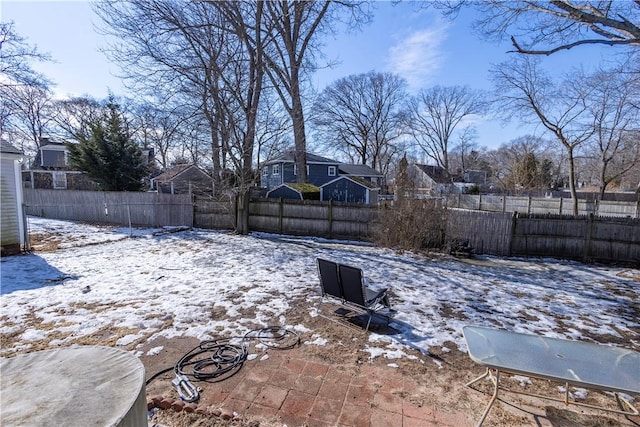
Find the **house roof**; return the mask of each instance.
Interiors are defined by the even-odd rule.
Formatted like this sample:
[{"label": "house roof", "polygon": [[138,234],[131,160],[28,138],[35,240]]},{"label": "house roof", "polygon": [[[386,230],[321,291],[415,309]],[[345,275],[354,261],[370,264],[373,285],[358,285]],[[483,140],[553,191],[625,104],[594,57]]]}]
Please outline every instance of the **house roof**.
[{"label": "house roof", "polygon": [[[276,158],[265,163],[265,164],[286,163],[295,163],[295,150],[289,150],[284,153],[280,156]],[[341,163],[312,153],[306,152],[306,163],[322,163],[333,164],[337,165]]]},{"label": "house roof", "polygon": [[164,182],[171,181],[187,170],[191,168],[195,168],[205,175],[210,176],[201,169],[195,165],[191,164],[181,164],[172,167],[164,171],[164,172],[153,178],[154,181],[159,182],[157,181]]},{"label": "house roof", "polygon": [[428,165],[416,164],[415,166],[424,173],[437,183],[444,184],[450,184],[452,181],[451,175],[443,168],[439,166]]},{"label": "house roof", "polygon": [[383,175],[376,170],[366,165],[342,164],[340,164],[339,167],[340,172],[347,175],[353,175],[363,177],[382,177]]},{"label": "house roof", "polygon": [[8,142],[4,140],[0,140],[0,152],[4,153],[17,154],[22,154],[22,152]]},{"label": "house roof", "polygon": [[46,147],[51,149],[51,148],[55,149],[58,148],[58,149],[62,148],[66,149],[66,141],[62,139],[54,137],[41,137],[39,141],[40,141],[40,147],[41,149]]},{"label": "house roof", "polygon": [[359,178],[361,177],[355,176],[344,175],[336,178],[322,185],[321,187],[325,187],[334,183],[340,180],[349,180],[361,186],[371,190],[380,189],[375,184],[365,179]]}]

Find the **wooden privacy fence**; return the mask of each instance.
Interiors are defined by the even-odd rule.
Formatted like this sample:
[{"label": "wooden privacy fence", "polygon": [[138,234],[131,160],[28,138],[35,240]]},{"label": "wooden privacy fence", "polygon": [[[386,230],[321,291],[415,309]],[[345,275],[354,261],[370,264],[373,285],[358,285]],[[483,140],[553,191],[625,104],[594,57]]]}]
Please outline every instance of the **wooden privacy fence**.
[{"label": "wooden privacy fence", "polygon": [[[497,212],[519,212],[529,214],[542,214],[573,215],[573,203],[571,199],[562,198],[526,197],[491,195],[477,195],[459,194],[446,197],[446,206],[452,208]],[[607,217],[623,217],[640,218],[640,199],[634,202],[587,200],[578,199],[578,215],[585,215],[592,214]]]},{"label": "wooden privacy fence", "polygon": [[584,261],[616,262],[640,265],[640,219],[612,217],[607,218],[596,216],[592,214],[578,217],[571,217],[555,215],[527,215],[513,214],[513,221],[509,254],[516,256],[543,256]]},{"label": "wooden privacy fence", "polygon": [[367,240],[371,233],[370,227],[377,215],[377,208],[367,205],[350,203],[313,201],[307,200],[259,199],[251,199],[249,206],[249,230],[296,235],[304,235],[334,238],[350,238]]},{"label": "wooden privacy fence", "polygon": [[194,201],[194,227],[210,229],[224,229],[229,230],[235,228],[236,220],[236,200],[232,198],[226,201],[214,200],[205,197],[195,196]]},{"label": "wooden privacy fence", "polygon": [[94,223],[103,223],[123,225],[158,227],[163,226],[193,226],[193,205],[190,195],[173,195],[139,192],[118,192],[24,189],[25,212],[29,215],[34,215],[49,218],[72,220]]},{"label": "wooden privacy fence", "polygon": [[535,256],[571,259],[587,262],[618,262],[640,266],[640,219],[586,215],[576,217],[563,215],[531,215],[516,213],[486,212],[451,209],[448,215],[448,237],[468,240],[477,253],[491,254],[502,256]]},{"label": "wooden privacy fence", "polygon": [[[191,196],[149,193],[76,191],[24,189],[25,213],[42,217],[90,222],[153,227],[182,225],[214,229],[234,229],[239,211],[248,212],[248,230],[283,234],[370,240],[381,208],[375,206],[333,202],[272,199],[252,199],[240,210],[238,200],[216,201],[197,196],[193,202]],[[582,216],[526,214],[508,212],[455,209],[448,209],[444,231],[447,240],[464,239],[479,253],[503,256],[543,256],[585,261],[620,262],[640,265],[640,218],[604,217],[591,214]],[[416,209],[421,209],[422,204],[416,204]]]},{"label": "wooden privacy fence", "polygon": [[[316,236],[332,238],[349,238],[366,240],[370,235],[370,227],[377,215],[377,208],[368,205],[348,203],[302,200],[262,199],[250,199],[247,209],[249,230],[283,234]],[[239,204],[238,200],[222,201],[215,201],[207,200],[196,197],[195,201],[194,226],[205,228],[233,229],[236,224]]]},{"label": "wooden privacy fence", "polygon": [[511,213],[476,211],[453,209],[449,209],[447,216],[447,224],[446,233],[449,240],[457,239],[468,240],[470,245],[476,253],[483,254],[490,254],[502,256],[509,256],[509,250],[511,239],[511,232],[513,215]]}]

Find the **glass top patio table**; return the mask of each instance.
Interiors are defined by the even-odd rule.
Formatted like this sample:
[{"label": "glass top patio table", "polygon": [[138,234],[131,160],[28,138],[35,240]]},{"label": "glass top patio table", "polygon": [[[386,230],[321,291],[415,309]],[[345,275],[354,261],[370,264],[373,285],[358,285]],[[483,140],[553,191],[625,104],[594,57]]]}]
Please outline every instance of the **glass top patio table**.
[{"label": "glass top patio table", "polygon": [[462,331],[467,344],[470,358],[478,364],[498,370],[564,382],[595,389],[633,394],[640,394],[640,353],[622,348],[585,342],[551,338],[490,328],[466,326]]}]

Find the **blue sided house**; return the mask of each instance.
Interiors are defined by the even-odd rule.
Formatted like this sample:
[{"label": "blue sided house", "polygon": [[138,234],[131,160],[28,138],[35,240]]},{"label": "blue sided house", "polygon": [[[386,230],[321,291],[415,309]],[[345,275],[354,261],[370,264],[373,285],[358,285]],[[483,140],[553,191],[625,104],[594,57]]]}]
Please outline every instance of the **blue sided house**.
[{"label": "blue sided house", "polygon": [[383,175],[369,166],[361,165],[346,164],[311,153],[306,153],[307,184],[297,184],[297,168],[295,160],[295,151],[288,151],[282,155],[264,164],[261,177],[261,186],[267,190],[267,197],[274,198],[299,199],[349,202],[370,204],[377,203],[379,189],[382,183]]}]

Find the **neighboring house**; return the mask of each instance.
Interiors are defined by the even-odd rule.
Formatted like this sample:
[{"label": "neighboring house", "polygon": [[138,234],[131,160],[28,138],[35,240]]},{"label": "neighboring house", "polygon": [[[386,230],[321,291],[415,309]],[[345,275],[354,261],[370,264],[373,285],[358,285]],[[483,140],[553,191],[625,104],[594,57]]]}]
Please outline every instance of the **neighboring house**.
[{"label": "neighboring house", "polygon": [[325,201],[329,200],[354,203],[373,204],[378,203],[378,196],[379,188],[373,183],[365,179],[355,176],[349,176],[343,175],[321,186],[320,199]]},{"label": "neighboring house", "polygon": [[[99,186],[88,177],[84,172],[71,169],[69,162],[69,152],[67,148],[69,142],[59,138],[49,137],[42,137],[40,140],[40,147],[31,165],[30,169],[22,172],[22,179],[26,188],[39,189],[97,190],[99,190]],[[154,155],[153,149],[142,149],[143,157],[143,162],[149,165],[153,165]]]},{"label": "neighboring house", "polygon": [[[295,151],[289,151],[277,158],[265,163],[262,171],[261,182],[261,186],[265,188],[269,191],[285,183],[297,183],[297,169]],[[306,153],[307,183],[319,186],[337,177],[338,173],[339,162],[310,153]]]},{"label": "neighboring house", "polygon": [[49,170],[67,170],[69,165],[68,158],[68,150],[66,146],[67,141],[48,137],[42,137],[40,140],[40,148],[37,153],[32,165],[32,169]]},{"label": "neighboring house", "polygon": [[159,175],[151,179],[150,183],[151,187],[151,191],[156,191],[160,193],[173,194],[212,194],[213,190],[213,178],[194,164],[181,164],[169,168]]},{"label": "neighboring house", "polygon": [[375,187],[382,187],[383,185],[384,175],[371,167],[366,165],[344,164],[339,164],[339,175],[345,175],[360,178],[369,182]]},{"label": "neighboring house", "polygon": [[26,218],[23,209],[23,193],[21,179],[21,165],[23,161],[23,153],[4,140],[0,140],[0,198],[2,202],[0,206],[1,216],[1,229],[0,233],[1,245],[1,255],[6,255],[18,253],[25,247],[27,241],[26,234]]},{"label": "neighboring house", "polygon": [[71,170],[68,157],[69,153],[66,145],[68,141],[56,138],[48,137],[42,137],[40,140],[40,149],[38,150],[29,170],[22,171],[22,180],[26,188],[39,189],[99,190],[97,184],[87,177],[85,173],[75,170]]},{"label": "neighboring house", "polygon": [[415,164],[410,167],[409,174],[409,178],[413,184],[413,191],[416,198],[439,196],[449,194],[455,191],[452,176],[443,168],[439,166]]},{"label": "neighboring house", "polygon": [[[356,165],[346,164],[311,153],[306,153],[307,183],[320,188],[320,200],[351,201],[356,201],[360,203],[370,203],[377,202],[377,192],[383,179],[383,175],[367,165]],[[298,194],[291,193],[294,188],[280,190],[283,185],[297,183],[297,168],[294,151],[288,151],[281,156],[264,164],[261,177],[261,186],[267,190],[267,197],[282,197],[286,194],[292,194],[295,198],[299,198]],[[325,189],[325,185],[330,187]]]},{"label": "neighboring house", "polygon": [[298,200],[320,200],[320,188],[312,184],[286,183],[276,187],[266,193],[266,198],[278,198]]}]

